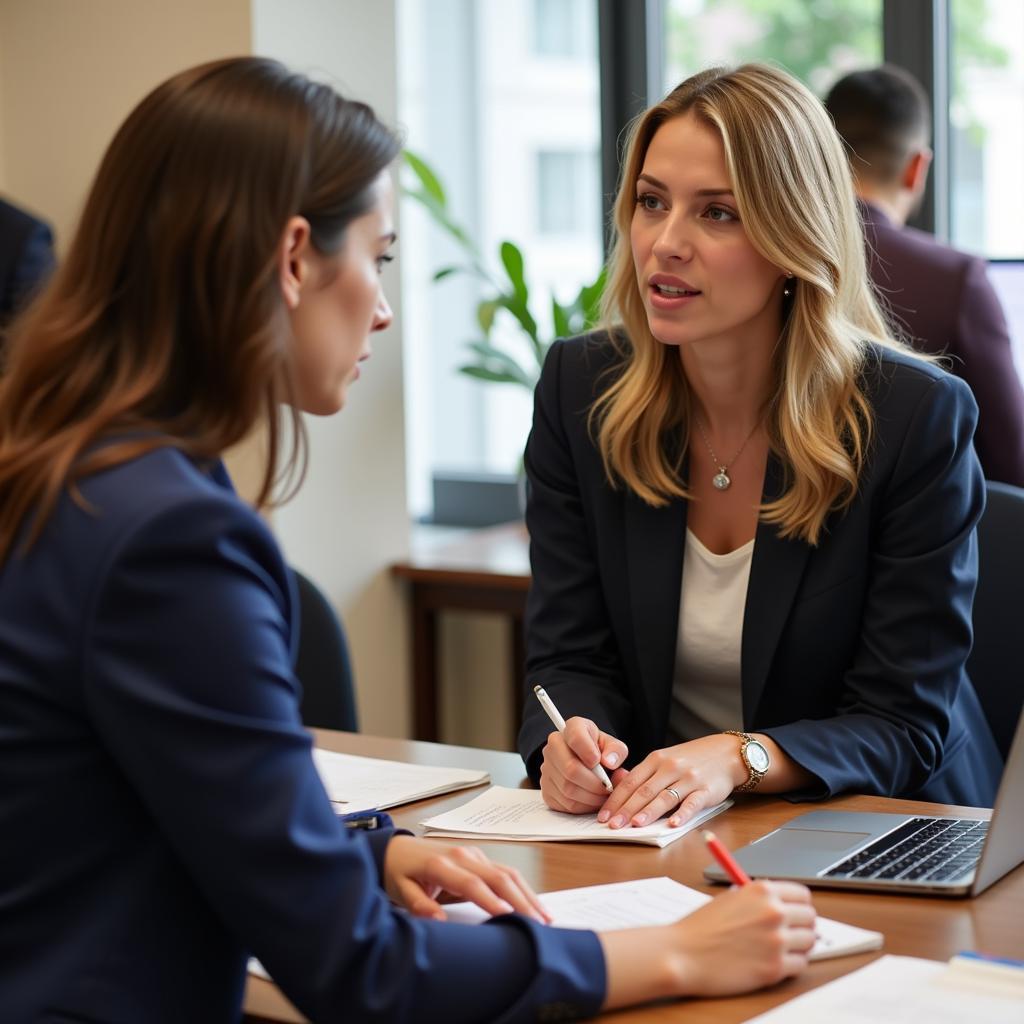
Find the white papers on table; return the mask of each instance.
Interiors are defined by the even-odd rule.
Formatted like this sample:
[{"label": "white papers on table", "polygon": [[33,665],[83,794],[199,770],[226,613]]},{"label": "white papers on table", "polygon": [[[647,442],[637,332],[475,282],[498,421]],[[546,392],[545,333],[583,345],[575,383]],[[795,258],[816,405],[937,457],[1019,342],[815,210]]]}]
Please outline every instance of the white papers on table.
[{"label": "white papers on table", "polygon": [[748,1024],[846,1024],[920,1024],[925,1020],[929,1024],[1020,1024],[1024,1017],[1024,997],[997,982],[987,983],[972,972],[964,972],[954,961],[948,964],[911,957],[885,956],[864,967],[803,995],[751,1020]]},{"label": "white papers on table", "polygon": [[490,776],[484,771],[411,764],[345,754],[314,748],[313,754],[314,763],[336,811],[341,814],[375,809],[379,810],[488,782]]},{"label": "white papers on table", "polygon": [[615,830],[597,822],[596,815],[575,815],[554,811],[547,807],[540,792],[494,786],[464,805],[421,822],[426,835],[460,839],[475,838],[515,841],[558,841],[625,842],[664,847],[731,805],[731,801],[726,801],[701,813],[679,828],[669,828],[666,818],[642,827],[625,827]]},{"label": "white papers on table", "polygon": [[[711,897],[667,877],[656,877],[572,889],[542,894],[541,901],[552,916],[555,927],[608,931],[627,928],[670,924],[686,916],[709,901]],[[882,933],[858,928],[825,918],[818,917],[816,926],[818,940],[811,954],[812,961],[882,948]],[[459,903],[444,907],[450,920],[469,924],[486,920],[488,915],[473,903]]]}]

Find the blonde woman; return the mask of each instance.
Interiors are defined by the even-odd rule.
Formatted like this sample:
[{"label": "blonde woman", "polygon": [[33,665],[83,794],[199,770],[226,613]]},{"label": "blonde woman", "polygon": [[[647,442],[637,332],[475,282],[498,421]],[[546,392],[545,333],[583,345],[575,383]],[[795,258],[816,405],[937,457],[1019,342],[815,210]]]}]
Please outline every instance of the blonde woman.
[{"label": "blonde woman", "polygon": [[[773,66],[748,65],[696,74],[637,119],[630,140],[615,210],[616,235],[607,299],[611,329],[554,345],[539,383],[526,461],[534,581],[528,605],[528,683],[541,683],[569,721],[564,735],[552,734],[539,707],[528,701],[518,746],[553,809],[597,813],[614,829],[667,815],[676,823],[740,790],[782,794],[799,801],[855,791],[977,805],[991,804],[1001,763],[966,671],[976,573],[975,525],[984,505],[983,477],[971,443],[978,412],[968,387],[893,339],[867,284],[864,250],[845,153],[821,104],[798,82]],[[610,796],[589,769],[599,762],[613,772]]]}]

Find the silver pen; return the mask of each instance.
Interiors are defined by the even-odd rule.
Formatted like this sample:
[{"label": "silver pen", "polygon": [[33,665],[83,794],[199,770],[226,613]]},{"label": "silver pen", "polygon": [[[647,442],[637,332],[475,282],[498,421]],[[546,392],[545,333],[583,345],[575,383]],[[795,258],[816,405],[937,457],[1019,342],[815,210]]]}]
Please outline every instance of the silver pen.
[{"label": "silver pen", "polygon": [[[564,719],[544,689],[539,685],[534,685],[534,692],[547,715],[559,733],[563,733],[566,727]],[[609,793],[614,789],[607,772],[599,761],[591,770]]]}]

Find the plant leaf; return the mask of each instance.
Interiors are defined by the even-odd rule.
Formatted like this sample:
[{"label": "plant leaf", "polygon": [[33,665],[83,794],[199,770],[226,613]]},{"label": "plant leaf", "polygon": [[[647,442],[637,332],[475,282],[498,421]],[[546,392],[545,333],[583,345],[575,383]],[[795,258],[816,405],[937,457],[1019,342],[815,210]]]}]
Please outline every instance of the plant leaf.
[{"label": "plant leaf", "polygon": [[536,354],[539,350],[539,341],[537,325],[525,303],[516,295],[502,294],[495,301],[513,315],[529,338]]},{"label": "plant leaf", "polygon": [[470,272],[472,268],[468,268],[456,265],[451,265],[437,270],[432,276],[433,282],[438,282],[454,274],[462,272]]},{"label": "plant leaf", "polygon": [[435,222],[455,238],[456,240],[469,255],[475,264],[479,261],[476,247],[466,232],[449,217],[446,207],[438,202],[436,197],[425,191],[405,189],[403,194],[421,203]]},{"label": "plant leaf", "polygon": [[436,174],[427,162],[410,150],[406,149],[403,153],[403,157],[420,182],[426,192],[434,198],[441,208],[447,208],[447,199],[443,188]]},{"label": "plant leaf", "polygon": [[525,306],[528,300],[528,291],[524,275],[524,260],[521,252],[515,244],[507,240],[501,243],[500,251],[501,259],[513,288],[515,294]]},{"label": "plant leaf", "polygon": [[506,372],[490,370],[484,367],[473,365],[467,365],[459,368],[459,372],[476,379],[498,383],[505,383],[524,384],[525,382],[522,378]]},{"label": "plant leaf", "polygon": [[602,268],[598,276],[591,285],[584,285],[580,290],[577,302],[584,322],[583,329],[588,329],[596,324],[600,320],[601,312],[600,306],[603,293],[606,283],[606,269]]},{"label": "plant leaf", "polygon": [[536,374],[532,375],[521,366],[511,355],[494,347],[486,342],[478,341],[467,343],[467,347],[482,358],[472,365],[493,372],[498,372],[510,374],[526,387],[532,389],[536,382]]},{"label": "plant leaf", "polygon": [[567,308],[563,306],[552,296],[552,318],[555,337],[562,338],[571,336],[574,332],[571,325],[572,307]]},{"label": "plant leaf", "polygon": [[492,328],[497,311],[500,307],[500,303],[494,300],[484,300],[479,303],[477,307],[477,319],[479,324],[485,335],[489,335]]}]

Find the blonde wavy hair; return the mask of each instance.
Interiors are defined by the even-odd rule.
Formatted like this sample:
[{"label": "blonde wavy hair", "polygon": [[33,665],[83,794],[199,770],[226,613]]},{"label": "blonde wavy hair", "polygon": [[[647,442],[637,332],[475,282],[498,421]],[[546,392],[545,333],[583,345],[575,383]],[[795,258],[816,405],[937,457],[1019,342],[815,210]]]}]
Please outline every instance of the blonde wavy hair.
[{"label": "blonde wavy hair", "polygon": [[[613,379],[590,409],[590,424],[612,486],[626,485],[648,504],[662,507],[672,499],[691,497],[681,474],[689,433],[691,397],[678,353],[651,335],[631,253],[630,230],[636,205],[635,188],[650,142],[660,125],[691,112],[720,133],[740,217],[750,242],[761,255],[796,278],[793,297],[783,307],[784,324],[775,359],[776,383],[764,414],[770,444],[786,471],[782,495],[759,508],[763,521],[778,524],[780,535],[818,544],[829,512],[847,507],[855,496],[872,435],[874,413],[861,385],[861,370],[873,344],[911,352],[891,332],[868,282],[862,229],[843,145],[821,103],[793,76],[768,64],[747,64],[732,70],[714,68],[694,75],[637,118],[630,129],[614,215],[616,238],[609,260],[603,315],[622,357]],[[681,431],[682,446],[670,449],[665,441],[676,430]]]}]

